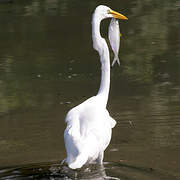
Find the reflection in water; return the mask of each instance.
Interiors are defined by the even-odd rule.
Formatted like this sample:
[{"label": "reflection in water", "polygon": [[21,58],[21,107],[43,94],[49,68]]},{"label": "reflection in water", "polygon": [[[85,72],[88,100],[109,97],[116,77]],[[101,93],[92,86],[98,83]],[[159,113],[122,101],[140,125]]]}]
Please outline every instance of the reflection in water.
[{"label": "reflection in water", "polygon": [[[136,179],[151,180],[167,180],[171,179],[176,180],[176,177],[163,172],[157,171],[152,168],[139,167],[126,164],[114,163],[106,163],[105,167],[106,168],[95,165],[91,165],[90,167],[85,167],[82,169],[76,170],[72,170],[65,166],[62,166],[56,163],[43,163],[39,164],[26,165],[22,166],[12,167],[1,169],[0,170],[0,177],[2,180],[9,179],[18,179],[16,180],[25,179],[36,179],[49,180],[47,179],[53,180],[51,179],[57,180],[64,179],[69,180],[73,179],[86,180],[102,180],[106,179],[119,180],[119,179],[124,180],[128,180],[126,179],[132,180]],[[110,174],[114,174],[116,177],[107,176],[106,171]]]},{"label": "reflection in water", "polygon": [[[179,120],[180,118],[179,109],[180,105],[179,98],[180,87],[171,85],[162,83],[158,85],[154,85],[151,89],[150,94],[145,96],[141,96],[135,95],[136,96],[125,97],[126,104],[125,102],[120,103],[118,102],[120,98],[116,99],[114,103],[113,108],[117,108],[116,105],[121,107],[118,112],[115,116],[116,120],[118,120],[121,131],[125,127],[129,126],[129,128],[133,131],[136,129],[137,132],[132,132],[133,137],[132,144],[135,139],[136,144],[141,144],[145,142],[148,143],[146,146],[163,147],[176,147],[180,146],[179,135],[180,137],[180,124]],[[121,101],[124,100],[121,96]]]},{"label": "reflection in water", "polygon": [[[155,125],[153,130],[154,142],[159,146],[171,147],[172,146],[180,146],[180,143],[178,138],[177,137],[179,136],[180,124],[179,120],[180,118],[179,110],[177,108],[177,104],[179,104],[178,97],[179,99],[179,93],[180,87],[176,87],[177,90],[172,90],[172,85],[162,83],[162,84],[159,85],[154,87],[151,93],[152,93],[151,109],[150,114],[153,118],[153,123],[157,124]],[[169,96],[166,95],[166,91],[170,91],[172,92],[168,92]],[[175,106],[172,104],[176,104]]]},{"label": "reflection in water", "polygon": [[[64,123],[64,116],[68,110],[94,94],[99,85],[99,58],[92,48],[91,31],[91,13],[100,2],[95,0],[86,2],[70,0],[47,0],[43,1],[35,0],[29,1],[23,0],[12,3],[0,3],[0,106],[0,167],[7,166],[57,160],[61,161],[65,156],[63,139]],[[180,133],[180,70],[180,50],[179,11],[180,7],[178,2],[169,0],[156,2],[152,0],[134,1],[127,0],[122,2],[116,1],[105,3],[110,7],[125,14],[129,17],[128,23],[124,23],[121,29],[122,33],[122,42],[120,52],[121,69],[114,67],[111,74],[112,80],[109,107],[111,114],[118,122],[114,130],[111,144],[105,155],[106,161],[117,162],[121,160],[146,167],[163,170],[180,177],[179,167]],[[107,175],[118,177],[117,171],[113,171],[114,167],[111,163],[106,170]],[[107,37],[106,27],[110,21],[103,21],[102,36]],[[132,173],[132,169],[126,172],[126,175]]]},{"label": "reflection in water", "polygon": [[7,179],[9,178],[14,179],[12,178],[21,179],[44,179],[42,180],[49,179],[75,179],[81,179],[93,180],[97,179],[98,180],[108,178],[113,179],[117,179],[119,178],[107,177],[105,173],[105,169],[102,167],[94,165],[91,165],[91,167],[86,167],[80,170],[72,170],[65,166],[61,166],[58,164],[53,164],[45,163],[43,164],[36,164],[21,166],[5,168],[0,170],[0,178],[3,179]]}]

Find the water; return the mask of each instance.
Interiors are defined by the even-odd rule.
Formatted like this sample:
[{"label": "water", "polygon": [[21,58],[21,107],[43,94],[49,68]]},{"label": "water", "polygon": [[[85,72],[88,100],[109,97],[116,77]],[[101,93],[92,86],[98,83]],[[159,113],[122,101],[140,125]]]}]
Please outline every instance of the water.
[{"label": "water", "polygon": [[[172,179],[176,180],[177,178],[174,176],[167,174],[169,173],[164,173],[157,171],[152,168],[148,168],[132,166],[127,164],[115,163],[107,163],[104,167],[100,167],[97,165],[93,165],[86,167],[83,168],[79,170],[72,170],[67,168],[67,167],[59,165],[59,163],[55,163],[48,164],[50,163],[36,164],[31,164],[24,166],[19,166],[8,168],[3,169],[0,171],[1,175],[0,177],[2,180],[7,179],[19,179],[17,180],[26,179],[38,179],[49,180],[47,179],[54,180],[64,180],[79,179],[84,180],[86,179],[91,180],[98,179],[96,180],[106,179],[110,179],[119,180],[117,179],[126,180],[130,180],[143,179],[152,180],[150,179],[157,180],[167,180]],[[116,175],[116,177],[108,176],[108,174],[115,175]]]},{"label": "water", "polygon": [[[94,9],[98,5],[98,1],[83,2],[70,0],[58,1],[40,1],[36,0],[28,1],[14,1],[10,3],[0,2],[0,113],[0,177],[5,179],[9,177],[18,179],[29,178],[45,179],[56,178],[102,179],[107,176],[123,179],[176,179],[180,178],[180,94],[180,52],[179,15],[180,5],[178,1],[131,1],[122,2],[114,1],[110,3],[105,1],[101,2],[124,14],[129,18],[128,22],[120,22],[122,34],[120,52],[121,67],[115,66],[111,72],[111,87],[108,108],[111,114],[117,121],[117,125],[113,131],[112,141],[105,154],[105,169],[98,167],[87,167],[80,171],[70,171],[59,163],[65,158],[65,152],[63,140],[63,132],[65,127],[64,118],[68,110],[97,92],[100,79],[100,66],[98,54],[92,49],[91,30],[91,15]],[[107,38],[107,34],[109,19],[102,23],[102,35]]]}]

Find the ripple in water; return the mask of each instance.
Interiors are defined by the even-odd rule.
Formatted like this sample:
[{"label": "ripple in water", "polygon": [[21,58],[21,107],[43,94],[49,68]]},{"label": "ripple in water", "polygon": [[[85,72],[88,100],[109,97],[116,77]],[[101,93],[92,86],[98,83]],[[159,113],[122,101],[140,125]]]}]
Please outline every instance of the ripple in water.
[{"label": "ripple in water", "polygon": [[100,167],[100,166],[94,164],[87,167],[85,167],[79,170],[72,170],[70,169],[66,166],[61,165],[57,163],[43,163],[39,164],[34,164],[12,167],[11,167],[0,169],[0,179],[3,180],[9,180],[13,179],[18,180],[26,179],[49,180],[70,180],[74,179],[83,180],[96,180],[107,179],[134,180],[177,180],[177,178],[170,175],[166,173],[163,173],[152,168],[147,168],[134,166],[120,163],[104,163],[104,167]]}]

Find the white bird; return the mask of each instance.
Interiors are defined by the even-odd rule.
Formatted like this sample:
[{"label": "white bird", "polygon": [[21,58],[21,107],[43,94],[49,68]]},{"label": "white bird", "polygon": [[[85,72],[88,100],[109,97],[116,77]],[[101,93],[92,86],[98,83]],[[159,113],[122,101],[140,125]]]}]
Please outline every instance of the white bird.
[{"label": "white bird", "polygon": [[109,50],[105,39],[101,37],[100,32],[100,24],[103,19],[110,18],[115,18],[127,20],[127,17],[110,9],[109,7],[103,5],[99,5],[95,10],[93,14],[92,21],[92,33],[93,45],[94,49],[98,51],[100,57],[101,65],[101,81],[99,90],[96,96],[93,96],[77,106],[71,109],[67,114],[65,120],[67,124],[64,134],[65,148],[66,148],[67,156],[64,161],[68,164],[69,168],[74,169],[81,168],[84,164],[89,163],[96,161],[100,164],[103,164],[103,159],[105,150],[109,144],[111,139],[112,128],[115,126],[116,122],[109,114],[106,108],[107,103],[109,94],[110,82],[110,63]]},{"label": "white bird", "polygon": [[120,67],[120,63],[118,55],[119,54],[120,38],[120,32],[119,23],[117,19],[112,18],[108,29],[108,36],[112,49],[114,53],[114,59],[112,63],[112,65],[113,67],[116,61]]}]

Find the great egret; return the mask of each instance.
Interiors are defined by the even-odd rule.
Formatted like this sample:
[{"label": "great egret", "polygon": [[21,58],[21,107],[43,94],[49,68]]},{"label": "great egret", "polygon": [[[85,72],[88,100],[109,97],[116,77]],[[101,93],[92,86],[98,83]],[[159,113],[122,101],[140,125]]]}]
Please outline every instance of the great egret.
[{"label": "great egret", "polygon": [[116,122],[109,114],[106,108],[107,103],[108,99],[110,84],[110,63],[109,50],[105,39],[101,37],[100,32],[100,24],[103,19],[110,18],[114,18],[127,20],[127,17],[110,9],[109,7],[103,5],[99,5],[95,10],[93,14],[92,21],[92,33],[93,45],[94,49],[98,51],[100,57],[101,65],[101,81],[99,90],[96,96],[91,97],[79,105],[71,109],[67,114],[65,119],[67,126],[65,130],[64,135],[65,146],[67,154],[67,158],[64,160],[72,170],[73,169],[81,168],[84,164],[89,163],[96,161],[100,164],[103,164],[104,151],[109,144],[111,139],[112,128],[115,126]]}]

